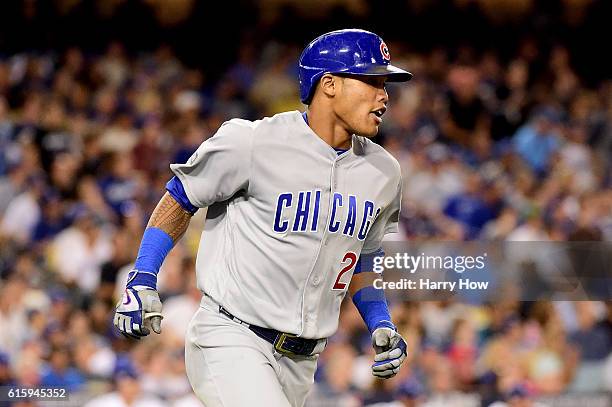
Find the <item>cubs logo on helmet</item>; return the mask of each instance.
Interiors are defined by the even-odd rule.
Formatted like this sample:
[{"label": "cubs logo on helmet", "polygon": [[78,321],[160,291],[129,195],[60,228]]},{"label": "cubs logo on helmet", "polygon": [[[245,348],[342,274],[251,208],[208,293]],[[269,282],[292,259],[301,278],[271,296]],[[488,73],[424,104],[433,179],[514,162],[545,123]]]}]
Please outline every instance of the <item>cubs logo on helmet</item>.
[{"label": "cubs logo on helmet", "polygon": [[384,60],[390,61],[391,57],[387,46],[385,43],[386,42],[381,42],[380,47],[381,54]]}]

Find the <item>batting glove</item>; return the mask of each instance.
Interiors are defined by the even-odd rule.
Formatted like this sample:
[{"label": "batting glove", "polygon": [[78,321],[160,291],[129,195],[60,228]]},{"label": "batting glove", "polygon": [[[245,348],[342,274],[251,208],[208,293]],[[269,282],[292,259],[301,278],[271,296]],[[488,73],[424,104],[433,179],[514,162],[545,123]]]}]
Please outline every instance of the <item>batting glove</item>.
[{"label": "batting glove", "polygon": [[385,379],[395,376],[399,371],[400,367],[407,355],[407,345],[405,341],[393,325],[388,322],[373,331],[372,336],[372,344],[376,353],[374,360],[375,362],[372,366],[372,375]]},{"label": "batting glove", "polygon": [[138,273],[137,271],[132,271],[128,279],[128,283],[121,300],[117,305],[114,317],[114,324],[123,335],[129,338],[139,339],[150,334],[151,329],[158,334],[161,334],[162,304],[157,291],[153,287],[138,285],[131,285]]}]

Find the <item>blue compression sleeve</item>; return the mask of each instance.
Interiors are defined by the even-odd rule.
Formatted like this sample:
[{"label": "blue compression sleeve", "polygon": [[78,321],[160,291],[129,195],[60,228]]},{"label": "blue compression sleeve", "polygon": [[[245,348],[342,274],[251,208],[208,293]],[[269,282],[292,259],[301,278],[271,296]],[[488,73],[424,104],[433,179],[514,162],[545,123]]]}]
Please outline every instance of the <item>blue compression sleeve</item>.
[{"label": "blue compression sleeve", "polygon": [[160,229],[155,227],[148,227],[144,232],[135,265],[135,271],[132,271],[128,279],[127,288],[140,285],[150,287],[156,290],[157,279],[157,275],[162,264],[174,244],[173,240],[167,233]]},{"label": "blue compression sleeve", "polygon": [[199,208],[193,205],[189,200],[182,184],[180,180],[175,176],[166,184],[166,189],[175,200],[180,204],[182,208],[189,212],[189,213],[194,214]]},{"label": "blue compression sleeve", "polygon": [[377,289],[372,286],[367,286],[356,292],[353,298],[353,302],[355,305],[371,333],[376,329],[382,327],[388,327],[395,330],[395,327],[391,321],[389,310],[383,290]]},{"label": "blue compression sleeve", "polygon": [[[386,299],[383,290],[377,289],[372,286],[367,286],[356,292],[352,299],[355,305],[371,333],[378,328],[384,326],[394,329],[396,328],[392,323]],[[354,272],[356,274],[363,272],[370,272],[374,271],[374,258],[384,256],[384,252],[381,248],[374,252],[361,255]]]}]

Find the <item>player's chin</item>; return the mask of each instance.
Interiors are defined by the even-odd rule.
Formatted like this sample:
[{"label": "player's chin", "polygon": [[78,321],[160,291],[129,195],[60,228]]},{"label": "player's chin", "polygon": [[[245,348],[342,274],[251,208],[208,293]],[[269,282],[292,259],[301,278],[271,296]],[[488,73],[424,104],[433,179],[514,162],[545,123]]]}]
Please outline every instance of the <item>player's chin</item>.
[{"label": "player's chin", "polygon": [[378,125],[371,125],[367,126],[364,126],[359,133],[359,135],[364,137],[369,138],[375,137],[378,133],[379,128]]},{"label": "player's chin", "polygon": [[380,123],[376,120],[371,119],[375,116],[369,113],[365,119],[354,123],[353,130],[353,134],[363,137],[370,138],[375,137],[378,133]]}]

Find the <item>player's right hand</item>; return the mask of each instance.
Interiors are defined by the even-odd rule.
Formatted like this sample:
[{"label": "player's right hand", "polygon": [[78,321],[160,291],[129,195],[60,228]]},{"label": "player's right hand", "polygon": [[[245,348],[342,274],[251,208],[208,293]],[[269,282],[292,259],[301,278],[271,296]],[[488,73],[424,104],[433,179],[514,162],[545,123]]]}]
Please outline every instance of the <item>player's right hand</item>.
[{"label": "player's right hand", "polygon": [[157,291],[151,288],[138,286],[138,287],[126,288],[122,298],[117,305],[114,317],[114,324],[123,335],[130,338],[138,339],[149,334],[151,329],[158,334],[161,334],[162,304]]}]

